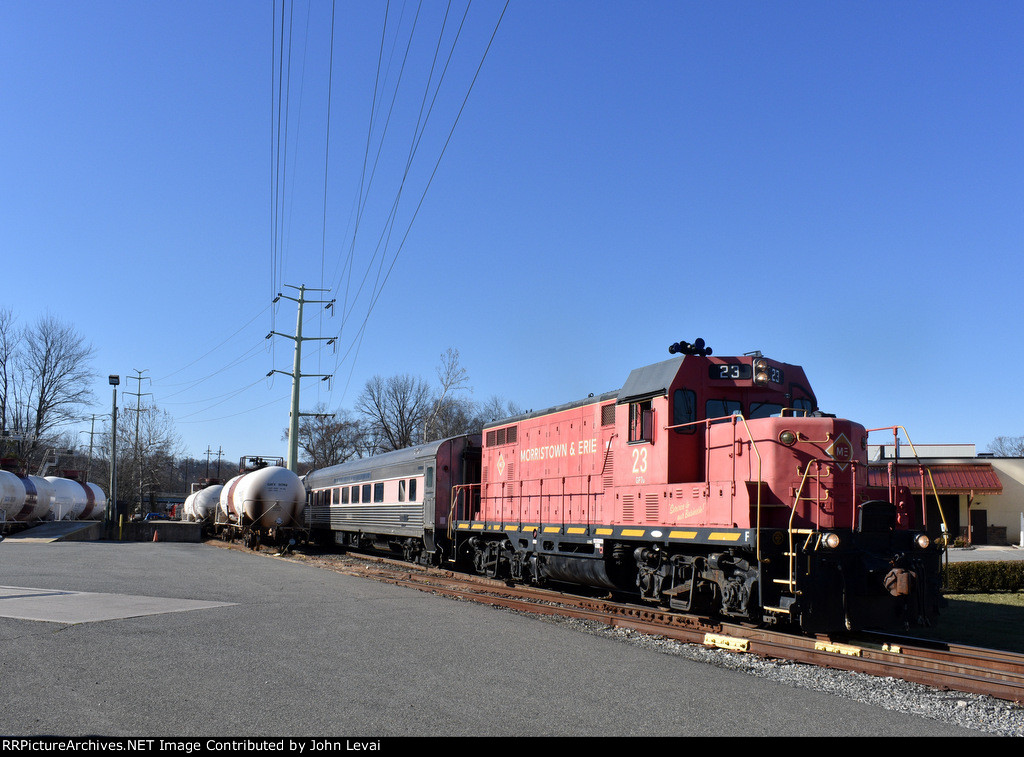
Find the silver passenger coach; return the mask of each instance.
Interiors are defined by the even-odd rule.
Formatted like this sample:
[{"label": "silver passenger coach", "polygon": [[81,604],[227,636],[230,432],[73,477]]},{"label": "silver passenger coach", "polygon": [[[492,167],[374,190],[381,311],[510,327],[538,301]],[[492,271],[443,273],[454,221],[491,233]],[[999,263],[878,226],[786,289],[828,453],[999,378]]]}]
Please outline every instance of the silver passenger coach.
[{"label": "silver passenger coach", "polygon": [[327,541],[346,547],[387,551],[411,561],[438,563],[452,557],[449,525],[452,487],[479,480],[480,458],[480,435],[456,437],[352,461],[310,472],[304,479],[307,492],[306,517],[311,536],[322,542]]}]

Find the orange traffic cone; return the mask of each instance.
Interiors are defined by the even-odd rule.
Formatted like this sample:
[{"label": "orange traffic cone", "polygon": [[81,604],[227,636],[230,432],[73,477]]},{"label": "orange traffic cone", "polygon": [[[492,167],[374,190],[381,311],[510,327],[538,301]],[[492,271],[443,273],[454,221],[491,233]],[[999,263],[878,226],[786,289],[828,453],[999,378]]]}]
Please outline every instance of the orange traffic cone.
[{"label": "orange traffic cone", "polygon": [[157,542],[159,541],[158,534],[158,530],[154,529],[154,531],[153,542]]}]

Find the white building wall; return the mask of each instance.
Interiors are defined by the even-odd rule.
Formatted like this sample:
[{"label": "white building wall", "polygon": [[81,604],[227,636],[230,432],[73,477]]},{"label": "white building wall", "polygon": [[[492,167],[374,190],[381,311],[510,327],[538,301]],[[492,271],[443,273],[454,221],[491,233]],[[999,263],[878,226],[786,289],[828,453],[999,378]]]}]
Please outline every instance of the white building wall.
[{"label": "white building wall", "polygon": [[[1006,543],[1021,545],[1021,521],[1024,516],[1024,458],[1006,458],[994,457],[989,454],[978,456],[974,444],[940,445],[916,445],[913,450],[907,445],[901,444],[898,451],[899,459],[904,462],[912,459],[915,449],[923,465],[982,463],[991,464],[998,475],[1003,488],[1001,494],[976,494],[971,502],[967,494],[959,494],[959,521],[962,533],[966,532],[970,519],[970,510],[985,510],[989,527],[1004,528]],[[869,461],[876,462],[893,459],[897,453],[893,444],[868,446]]]},{"label": "white building wall", "polygon": [[[971,508],[986,510],[989,526],[1006,527],[1006,537],[1008,544],[1021,544],[1021,518],[1024,511],[1024,458],[994,458],[984,457],[976,461],[991,463],[999,476],[1003,489],[1001,494],[976,495]],[[967,523],[966,496],[961,496],[961,523]]]}]

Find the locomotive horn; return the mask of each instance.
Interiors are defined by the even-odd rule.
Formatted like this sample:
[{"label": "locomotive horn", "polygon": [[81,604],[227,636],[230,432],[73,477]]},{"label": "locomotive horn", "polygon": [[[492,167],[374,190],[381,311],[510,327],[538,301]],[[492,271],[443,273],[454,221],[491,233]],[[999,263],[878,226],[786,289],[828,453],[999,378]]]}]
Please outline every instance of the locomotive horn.
[{"label": "locomotive horn", "polygon": [[712,354],[711,348],[705,346],[705,341],[701,338],[697,338],[693,344],[683,341],[671,344],[669,347],[670,354],[674,354],[679,353],[687,355],[706,356]]}]

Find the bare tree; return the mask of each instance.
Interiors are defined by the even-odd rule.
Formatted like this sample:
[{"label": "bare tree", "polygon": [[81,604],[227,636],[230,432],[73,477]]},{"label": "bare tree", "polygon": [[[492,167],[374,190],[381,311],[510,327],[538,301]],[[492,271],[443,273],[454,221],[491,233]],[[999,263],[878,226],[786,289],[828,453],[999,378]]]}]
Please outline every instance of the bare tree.
[{"label": "bare tree", "polygon": [[999,436],[991,442],[988,446],[989,451],[1000,457],[1024,457],[1024,436]]},{"label": "bare tree", "polygon": [[[159,491],[177,490],[180,485],[177,460],[183,455],[182,443],[174,427],[173,419],[167,411],[150,406],[137,409],[128,406],[118,419],[117,500],[124,502],[134,502],[144,513],[147,494]],[[109,450],[109,428],[103,442]],[[138,424],[138,436],[136,442],[136,420]],[[109,471],[104,471],[106,475],[109,481]],[[101,461],[105,469],[107,461]]]},{"label": "bare tree", "polygon": [[[364,433],[360,423],[349,411],[341,410],[335,413],[329,412],[326,405],[320,403],[311,414],[303,414],[299,421],[298,434],[298,444],[303,457],[303,462],[316,469],[339,464],[353,457],[361,456]],[[289,430],[285,429],[283,439],[287,440]]]},{"label": "bare tree", "polygon": [[85,343],[74,328],[48,315],[40,318],[36,325],[25,333],[25,359],[36,393],[35,397],[34,430],[37,437],[53,428],[75,420],[79,411],[93,402],[90,382],[93,377],[88,365],[94,353],[92,346]]},{"label": "bare tree", "polygon": [[15,327],[15,320],[11,309],[0,310],[0,437],[7,436],[11,419],[9,415],[14,403],[8,398],[12,398],[13,384],[15,372],[15,360],[16,352],[20,339],[20,335]]},{"label": "bare tree", "polygon": [[405,375],[383,378],[378,375],[368,381],[356,404],[356,409],[364,421],[363,448],[359,454],[370,455],[410,446],[421,441],[438,440],[465,434],[479,433],[484,425],[492,420],[523,413],[515,403],[496,396],[481,405],[466,395],[471,389],[467,370],[461,365],[459,350],[450,347],[442,356],[437,368],[438,386],[432,389],[424,380]]},{"label": "bare tree", "polygon": [[442,439],[463,433],[468,426],[473,404],[468,398],[458,397],[458,393],[468,388],[468,372],[460,363],[459,351],[453,348],[449,348],[441,357],[441,363],[437,368],[439,383],[431,412],[425,422],[423,435],[424,441],[432,439]]},{"label": "bare tree", "polygon": [[477,432],[485,425],[491,422],[524,414],[527,411],[514,402],[493,394],[490,399],[478,408],[474,421]]},{"label": "bare tree", "polygon": [[422,379],[406,374],[384,378],[378,375],[368,380],[356,403],[356,410],[365,422],[369,445],[375,453],[396,450],[411,446],[421,441],[423,424],[432,406],[432,392],[430,386]]},{"label": "bare tree", "polygon": [[90,366],[94,351],[72,327],[49,315],[41,317],[33,327],[16,329],[10,310],[0,312],[0,409],[2,413],[2,430],[13,443],[6,445],[8,449],[29,462],[38,456],[35,451],[53,440],[48,440],[62,427],[79,419],[83,409],[94,401],[90,386],[93,377]]}]

